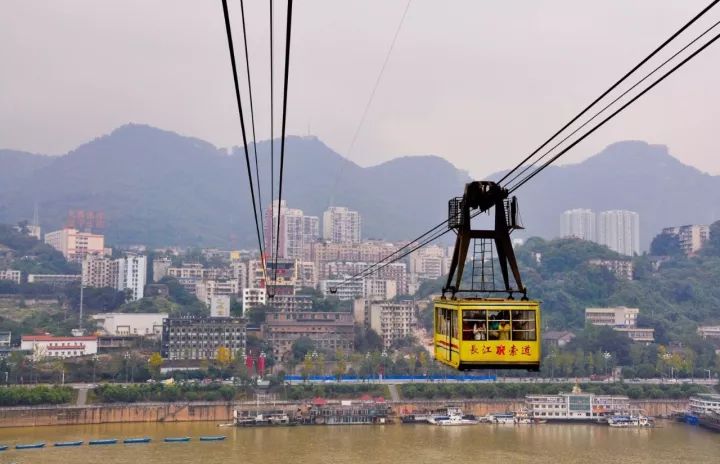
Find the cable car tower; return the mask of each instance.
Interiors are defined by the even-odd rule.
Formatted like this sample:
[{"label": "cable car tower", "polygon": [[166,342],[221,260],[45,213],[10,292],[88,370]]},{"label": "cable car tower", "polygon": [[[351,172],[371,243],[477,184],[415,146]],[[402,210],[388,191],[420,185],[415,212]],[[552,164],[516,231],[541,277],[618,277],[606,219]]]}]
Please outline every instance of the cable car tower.
[{"label": "cable car tower", "polygon": [[[513,299],[513,294],[520,293],[527,299],[527,290],[523,285],[509,234],[514,230],[522,228],[518,220],[517,197],[508,198],[508,191],[494,182],[488,181],[476,181],[466,184],[464,196],[454,198],[449,201],[448,227],[456,232],[457,238],[446,284],[443,288],[443,300],[448,292],[454,300],[457,293],[465,292],[476,293],[507,293],[509,299]],[[480,213],[488,211],[495,207],[495,223],[493,229],[481,229],[473,230],[471,226],[472,218]],[[472,272],[469,288],[462,288],[462,279],[471,241],[473,241]],[[493,246],[496,253],[504,285],[504,288],[497,288],[494,277],[494,261]],[[509,271],[512,272],[515,285],[511,285]]]}]

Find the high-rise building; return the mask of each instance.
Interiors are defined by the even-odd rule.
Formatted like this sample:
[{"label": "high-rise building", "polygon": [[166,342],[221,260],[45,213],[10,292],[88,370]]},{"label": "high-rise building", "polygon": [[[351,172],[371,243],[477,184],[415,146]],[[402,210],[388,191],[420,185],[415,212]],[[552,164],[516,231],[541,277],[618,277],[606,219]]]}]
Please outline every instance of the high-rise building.
[{"label": "high-rise building", "polygon": [[630,256],[640,253],[639,232],[639,215],[635,212],[623,210],[602,211],[598,216],[597,224],[598,226],[598,243],[605,246],[618,253]]},{"label": "high-rise building", "polygon": [[117,260],[118,264],[118,290],[130,290],[129,300],[134,301],[143,298],[144,294],[144,288],[146,283],[147,263],[147,257],[142,255],[137,255],[129,254],[124,257]]},{"label": "high-rise building", "polygon": [[92,287],[101,288],[106,287],[119,288],[119,261],[107,257],[96,255],[89,255],[82,261],[82,284],[86,287]]},{"label": "high-rise building", "polygon": [[687,256],[691,256],[697,253],[709,239],[710,235],[710,227],[707,225],[684,225],[684,226],[664,228],[661,234],[676,236],[682,250]]},{"label": "high-rise building", "polygon": [[596,241],[596,216],[594,212],[588,209],[572,209],[564,212],[561,217],[560,234],[560,238],[577,238],[589,241]]},{"label": "high-rise building", "polygon": [[[306,237],[311,238],[315,233],[313,229],[317,229],[317,217],[305,216],[301,209],[288,208],[284,199],[281,203],[276,200],[267,209],[264,216],[265,248],[269,255],[274,254],[276,247],[278,258],[302,259],[305,241]],[[279,235],[278,232],[278,220],[279,222]]]},{"label": "high-rise building", "polygon": [[161,353],[164,358],[175,360],[209,360],[216,359],[220,348],[228,349],[231,357],[244,356],[246,345],[246,323],[244,319],[231,317],[224,318],[220,317],[184,317],[182,318],[168,318],[163,320],[162,343]]},{"label": "high-rise building", "polygon": [[311,243],[317,241],[320,237],[320,222],[319,217],[315,216],[303,216],[303,237],[304,243]]},{"label": "high-rise building", "polygon": [[412,331],[415,323],[415,303],[411,300],[408,300],[395,303],[391,302],[369,304],[369,317],[370,327],[382,337],[384,348],[390,348],[394,342],[412,335]]},{"label": "high-rise building", "polygon": [[355,244],[360,243],[361,237],[361,219],[360,214],[345,207],[331,207],[323,213],[323,238],[334,243],[350,243]]},{"label": "high-rise building", "polygon": [[168,275],[168,271],[172,264],[172,260],[167,257],[155,257],[152,262],[153,270],[153,282],[158,282]]},{"label": "high-rise building", "polygon": [[196,289],[195,294],[200,301],[211,307],[213,298],[221,295],[226,296],[229,298],[240,293],[239,281],[235,279],[207,279],[201,281],[196,284]]},{"label": "high-rise building", "polygon": [[68,261],[80,263],[87,254],[97,254],[101,255],[105,252],[104,245],[104,236],[87,232],[81,232],[73,228],[65,228],[60,230],[47,233],[45,236],[45,243],[60,251]]}]

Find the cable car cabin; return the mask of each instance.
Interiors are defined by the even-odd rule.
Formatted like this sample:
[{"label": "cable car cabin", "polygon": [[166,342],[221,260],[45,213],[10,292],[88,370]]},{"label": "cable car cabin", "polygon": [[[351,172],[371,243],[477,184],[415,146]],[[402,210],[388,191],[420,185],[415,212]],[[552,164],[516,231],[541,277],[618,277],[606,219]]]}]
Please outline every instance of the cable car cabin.
[{"label": "cable car cabin", "polygon": [[540,339],[540,307],[537,301],[501,299],[464,299],[450,300],[436,299],[434,307],[434,353],[436,360],[460,370],[490,368],[539,370],[541,356]]}]

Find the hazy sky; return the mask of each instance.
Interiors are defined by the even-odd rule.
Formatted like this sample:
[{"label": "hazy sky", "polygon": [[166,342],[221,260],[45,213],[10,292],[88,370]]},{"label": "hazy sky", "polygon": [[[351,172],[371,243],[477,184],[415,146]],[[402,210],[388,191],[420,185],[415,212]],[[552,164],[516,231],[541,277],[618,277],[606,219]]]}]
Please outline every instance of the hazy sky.
[{"label": "hazy sky", "polygon": [[[706,0],[609,0],[598,2],[572,0],[465,1],[413,0],[377,94],[350,158],[365,167],[404,154],[438,154],[477,177],[513,165],[710,1]],[[145,123],[228,146],[241,143],[220,0],[1,0],[0,5],[0,147],[59,155],[126,122]],[[407,0],[299,0],[295,2],[288,125],[288,134],[314,134],[345,156]],[[720,42],[716,44],[579,147],[566,161],[577,161],[620,139],[638,139],[669,145],[674,156],[709,173],[720,174],[717,135],[720,117]],[[268,1],[245,0],[259,140],[269,137]],[[280,96],[285,2],[277,0],[276,95]],[[238,49],[242,46],[239,1],[232,0],[231,11]],[[720,20],[720,6],[709,15]]]}]

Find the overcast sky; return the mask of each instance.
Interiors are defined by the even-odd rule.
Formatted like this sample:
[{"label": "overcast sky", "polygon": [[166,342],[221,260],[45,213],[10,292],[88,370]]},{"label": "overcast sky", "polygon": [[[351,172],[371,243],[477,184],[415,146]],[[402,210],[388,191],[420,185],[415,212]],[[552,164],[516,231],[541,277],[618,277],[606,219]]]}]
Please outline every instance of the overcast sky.
[{"label": "overcast sky", "polygon": [[[300,0],[295,2],[288,113],[288,134],[314,134],[337,151],[365,167],[405,154],[437,154],[478,177],[513,165],[703,7],[710,0],[608,0],[600,2],[569,0],[488,1],[413,0],[386,70],[352,153],[347,152],[407,0]],[[58,155],[128,122],[144,123],[204,139],[220,147],[241,144],[220,0],[1,0],[0,5],[0,147]],[[638,139],[669,145],[674,156],[707,172],[720,175],[718,144],[720,88],[720,45],[716,44],[575,150],[564,162],[580,160],[619,140]],[[268,1],[246,0],[250,54],[259,140],[269,138]],[[285,2],[277,0],[276,95],[280,96]],[[238,49],[242,45],[239,2],[232,0],[231,11]],[[720,7],[709,15],[720,20]]]}]

